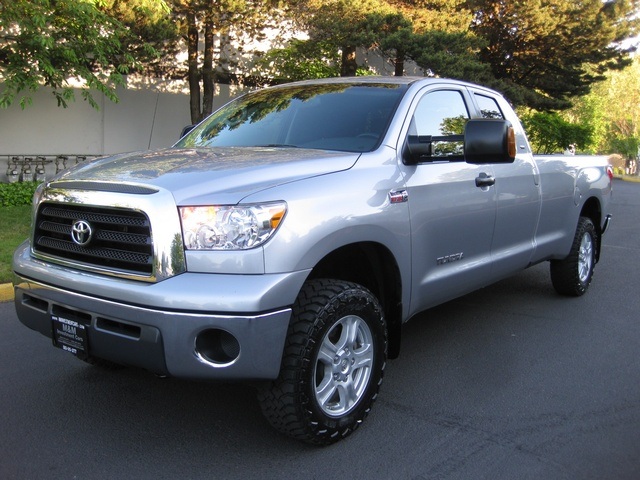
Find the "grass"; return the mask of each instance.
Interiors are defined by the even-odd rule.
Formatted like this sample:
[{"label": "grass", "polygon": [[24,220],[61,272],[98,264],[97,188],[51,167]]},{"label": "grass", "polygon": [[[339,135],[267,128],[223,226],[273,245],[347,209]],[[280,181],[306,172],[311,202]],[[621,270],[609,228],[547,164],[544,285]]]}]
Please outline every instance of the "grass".
[{"label": "grass", "polygon": [[31,205],[21,205],[19,206],[12,206],[0,207],[0,284],[12,282],[12,259],[13,253],[19,244],[23,242],[29,236],[30,228]]}]

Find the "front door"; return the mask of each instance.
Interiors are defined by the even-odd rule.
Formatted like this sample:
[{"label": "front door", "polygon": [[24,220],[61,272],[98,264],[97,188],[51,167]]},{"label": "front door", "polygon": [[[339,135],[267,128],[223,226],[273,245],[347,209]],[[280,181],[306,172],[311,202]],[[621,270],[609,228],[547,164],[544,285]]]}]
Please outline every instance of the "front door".
[{"label": "front door", "polygon": [[[398,161],[405,179],[411,222],[412,281],[411,314],[474,290],[486,283],[491,267],[491,246],[496,216],[496,195],[495,188],[483,180],[494,176],[493,165],[469,165],[462,160],[462,142],[445,142],[433,142],[431,157],[416,165],[408,165]],[[443,137],[462,134],[469,115],[469,98],[466,90],[448,88],[427,91],[414,102],[408,135]]]}]

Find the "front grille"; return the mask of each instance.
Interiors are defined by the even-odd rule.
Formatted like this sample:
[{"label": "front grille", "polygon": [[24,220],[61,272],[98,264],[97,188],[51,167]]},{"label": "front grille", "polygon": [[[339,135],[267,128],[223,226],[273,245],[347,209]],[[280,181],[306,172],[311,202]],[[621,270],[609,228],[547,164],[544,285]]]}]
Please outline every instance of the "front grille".
[{"label": "front grille", "polygon": [[[38,209],[36,218],[33,247],[37,253],[79,263],[98,268],[147,275],[151,275],[153,267],[153,249],[150,224],[145,214],[131,210],[96,207],[74,206],[44,203]],[[74,239],[72,234],[73,226],[81,220],[91,228],[91,235],[88,243],[83,243],[89,236]]]}]

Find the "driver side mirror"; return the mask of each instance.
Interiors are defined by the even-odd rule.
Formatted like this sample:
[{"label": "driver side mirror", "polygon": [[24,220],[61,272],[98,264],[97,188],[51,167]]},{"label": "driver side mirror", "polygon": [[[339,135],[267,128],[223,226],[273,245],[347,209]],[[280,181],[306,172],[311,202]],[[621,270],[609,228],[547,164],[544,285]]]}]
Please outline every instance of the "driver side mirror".
[{"label": "driver side mirror", "polygon": [[464,135],[444,135],[440,136],[424,135],[408,135],[403,150],[403,159],[405,164],[410,165],[414,165],[424,162],[451,161],[462,161],[463,143],[464,139]]},{"label": "driver side mirror", "polygon": [[470,164],[488,164],[511,163],[516,159],[516,147],[515,130],[509,121],[502,119],[493,119],[477,118],[467,120],[464,129],[464,135],[444,135],[440,136],[422,135],[408,135],[403,150],[403,160],[406,165],[414,165],[427,162],[439,162],[464,161]]},{"label": "driver side mirror", "polygon": [[512,125],[509,121],[501,119],[470,119],[465,126],[464,141],[464,155],[466,163],[473,164],[511,163],[515,160],[516,154],[516,146],[515,131]]},{"label": "driver side mirror", "polygon": [[187,125],[189,126],[185,126],[182,130],[179,138],[181,139],[182,138],[186,135],[192,130],[194,129],[196,125]]}]

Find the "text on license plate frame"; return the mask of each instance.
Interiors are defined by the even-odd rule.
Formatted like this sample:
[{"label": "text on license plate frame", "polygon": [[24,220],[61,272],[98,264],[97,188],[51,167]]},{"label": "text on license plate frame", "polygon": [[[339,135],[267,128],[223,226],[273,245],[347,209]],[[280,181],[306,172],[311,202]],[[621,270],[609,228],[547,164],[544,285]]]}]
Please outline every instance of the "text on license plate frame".
[{"label": "text on license plate frame", "polygon": [[51,315],[52,325],[52,338],[54,346],[62,349],[82,359],[88,358],[88,344],[87,327],[81,323],[56,315]]}]

